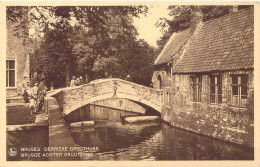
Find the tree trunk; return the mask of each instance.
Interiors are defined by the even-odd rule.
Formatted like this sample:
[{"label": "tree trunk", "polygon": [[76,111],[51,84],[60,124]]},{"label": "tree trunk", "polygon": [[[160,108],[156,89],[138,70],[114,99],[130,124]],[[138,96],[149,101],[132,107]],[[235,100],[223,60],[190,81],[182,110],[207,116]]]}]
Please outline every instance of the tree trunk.
[{"label": "tree trunk", "polygon": [[66,87],[69,87],[70,85],[70,78],[69,73],[69,69],[66,65]]}]

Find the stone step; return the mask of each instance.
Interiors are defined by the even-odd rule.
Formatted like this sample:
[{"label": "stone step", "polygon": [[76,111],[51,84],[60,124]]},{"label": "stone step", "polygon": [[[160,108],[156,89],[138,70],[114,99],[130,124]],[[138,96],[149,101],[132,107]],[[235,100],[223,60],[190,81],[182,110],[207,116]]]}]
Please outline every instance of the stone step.
[{"label": "stone step", "polygon": [[137,123],[152,122],[158,122],[160,121],[160,117],[156,116],[136,116],[132,117],[126,117],[125,120],[126,123]]},{"label": "stone step", "polygon": [[36,130],[42,128],[48,128],[48,125],[44,124],[24,124],[22,125],[7,125],[6,127],[6,131],[8,132],[15,131],[19,131],[32,130]]},{"label": "stone step", "polygon": [[70,124],[70,127],[93,127],[94,125],[94,121],[83,121],[81,122],[75,122]]}]

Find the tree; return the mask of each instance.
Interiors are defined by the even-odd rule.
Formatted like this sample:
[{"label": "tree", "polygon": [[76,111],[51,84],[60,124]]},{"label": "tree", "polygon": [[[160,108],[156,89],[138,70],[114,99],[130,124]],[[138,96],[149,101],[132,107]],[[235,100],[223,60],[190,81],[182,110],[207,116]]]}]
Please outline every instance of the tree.
[{"label": "tree", "polygon": [[[127,46],[130,40],[136,40],[137,32],[133,24],[133,17],[136,15],[131,12],[126,14],[124,11],[127,11],[132,8],[121,6],[123,7],[110,7],[110,10],[106,10],[106,17],[109,18],[104,20],[105,22],[100,26],[93,28],[94,27],[89,27],[86,29],[85,25],[79,24],[75,26],[75,36],[74,40],[75,44],[73,48],[73,54],[77,55],[77,63],[80,68],[78,68],[78,73],[87,73],[93,79],[99,76],[104,76],[105,73],[114,74],[114,66],[120,56],[125,54],[125,50],[122,48],[128,48]],[[124,13],[120,15],[119,11]]]},{"label": "tree", "polygon": [[[53,29],[50,30],[45,33],[44,40],[40,48],[36,51],[35,55],[34,64],[35,65],[30,68],[34,68],[35,71],[42,71],[46,74],[46,79],[50,81],[46,83],[54,82],[60,86],[65,85],[60,83],[61,80],[63,83],[66,83],[66,86],[69,86],[70,75],[73,70],[75,63],[75,58],[72,53],[72,46],[71,39],[72,27],[66,19],[61,19],[53,25]],[[60,81],[57,80],[59,77]]]},{"label": "tree", "polygon": [[148,43],[141,39],[132,44],[130,48],[129,57],[125,58],[124,60],[123,67],[127,67],[128,75],[129,73],[131,77],[133,82],[147,86],[150,86],[151,82],[152,75],[154,70],[153,69],[153,64],[155,60],[155,49],[148,44]]},{"label": "tree", "polygon": [[69,86],[70,76],[71,71],[73,71],[73,68],[75,64],[75,58],[73,54],[72,56],[72,48],[73,44],[71,42],[71,38],[72,27],[69,23],[67,19],[62,19],[54,25],[54,29],[49,31],[46,35],[45,41],[43,47],[45,51],[46,55],[54,58],[57,65],[65,71],[66,85],[67,86]]},{"label": "tree", "polygon": [[27,16],[29,11],[28,7],[20,6],[7,6],[6,10],[7,18],[7,23],[9,22],[16,23],[15,26],[14,32],[13,32],[16,37],[21,38],[28,38],[29,33],[28,28],[29,21]]},{"label": "tree", "polygon": [[[121,6],[119,7],[59,7],[55,8],[49,7],[44,8],[54,13],[56,21],[52,23],[47,20],[44,27],[43,25],[45,34],[43,43],[41,49],[37,51],[37,58],[40,60],[34,61],[38,64],[33,68],[40,69],[44,69],[46,78],[57,86],[62,86],[61,81],[65,83],[64,78],[66,78],[67,87],[69,78],[73,75],[85,75],[86,73],[93,79],[98,76],[102,76],[106,73],[112,74],[115,77],[125,77],[127,74],[139,72],[133,70],[131,60],[138,59],[146,53],[149,54],[153,51],[145,52],[142,49],[147,50],[148,47],[151,51],[154,48],[149,48],[147,42],[141,50],[138,43],[145,43],[137,41],[137,32],[133,24],[133,17],[138,17],[138,14],[144,14],[148,11],[146,7],[136,6]],[[76,25],[71,26],[70,21],[72,16],[71,11],[77,19]],[[146,84],[140,76],[141,79],[135,79],[137,82]],[[146,67],[146,63],[151,61],[144,61],[142,66]],[[152,72],[150,71],[143,74],[145,75]],[[47,18],[51,16],[45,16],[41,18]],[[149,81],[148,77],[142,77],[144,78]],[[139,51],[135,49],[139,47]],[[58,80],[55,78],[61,78]]]},{"label": "tree", "polygon": [[[111,18],[107,24],[108,25],[106,30],[109,38],[106,40],[103,37],[102,41],[103,41],[107,41],[100,46],[103,46],[101,52],[101,48],[97,47],[96,57],[91,54],[98,42],[98,38],[89,34],[91,36],[88,41],[84,42],[88,44],[83,48],[83,42],[77,47],[76,51],[81,51],[85,50],[85,56],[82,57],[81,63],[85,63],[85,65],[89,62],[94,62],[92,70],[96,78],[105,76],[105,74],[112,75],[113,77],[124,78],[128,75],[130,75],[133,81],[137,83],[149,86],[153,69],[154,55],[154,48],[150,47],[144,40],[138,40],[137,37],[138,33],[133,25],[132,17],[119,15],[115,15],[113,11],[107,14]],[[89,59],[93,60],[93,56],[95,61],[90,61]],[[88,67],[92,67],[92,65],[88,65]]]},{"label": "tree", "polygon": [[[130,15],[134,17],[138,17],[140,13],[141,14],[146,14],[148,9],[146,6],[141,5],[137,6],[133,6],[7,6],[7,20],[13,22],[20,22],[19,27],[17,27],[17,30],[23,27],[28,26],[28,21],[23,21],[24,19],[23,17],[25,12],[29,13],[29,19],[29,23],[30,27],[34,27],[36,23],[36,25],[41,24],[42,26],[42,31],[47,32],[59,19],[68,19],[66,20],[76,19],[77,22],[87,27],[91,27],[95,30],[98,31],[103,29],[107,26],[105,22],[111,18],[107,16],[107,12],[114,11],[115,15],[120,15],[125,16]],[[26,36],[29,33],[24,32]],[[14,34],[17,35],[15,31]],[[24,20],[28,20],[27,18]]]}]

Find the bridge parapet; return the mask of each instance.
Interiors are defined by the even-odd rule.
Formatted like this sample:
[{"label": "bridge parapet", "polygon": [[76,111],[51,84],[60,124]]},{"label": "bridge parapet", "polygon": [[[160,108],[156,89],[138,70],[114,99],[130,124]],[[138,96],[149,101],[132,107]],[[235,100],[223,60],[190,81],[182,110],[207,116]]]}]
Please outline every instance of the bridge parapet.
[{"label": "bridge parapet", "polygon": [[112,78],[108,79],[102,79],[93,81],[88,84],[83,85],[74,87],[70,87],[62,89],[62,91],[57,91],[57,93],[53,93],[50,95],[56,98],[60,107],[65,115],[66,115],[79,108],[85,105],[101,100],[111,98],[121,98],[130,100],[138,102],[146,105],[151,107],[160,112],[162,108],[162,99],[163,94],[162,90],[158,90],[130,82],[121,79]]}]

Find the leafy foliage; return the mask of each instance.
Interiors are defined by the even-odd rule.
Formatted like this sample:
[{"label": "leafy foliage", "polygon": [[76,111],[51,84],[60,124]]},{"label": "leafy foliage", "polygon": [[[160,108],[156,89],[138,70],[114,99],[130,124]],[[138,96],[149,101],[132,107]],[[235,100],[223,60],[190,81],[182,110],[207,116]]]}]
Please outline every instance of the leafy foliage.
[{"label": "leafy foliage", "polygon": [[[46,77],[48,86],[51,82],[57,87],[68,86],[69,81],[74,74],[76,77],[88,75],[90,79],[95,79],[99,77],[103,77],[107,74],[117,77],[125,78],[127,75],[131,75],[133,81],[140,84],[150,85],[152,71],[152,66],[154,59],[154,48],[150,47],[145,41],[136,39],[138,34],[133,24],[133,17],[137,17],[141,14],[146,14],[148,8],[144,6],[86,6],[82,7],[70,6],[55,7],[51,6],[37,7],[33,6],[28,8],[30,15],[30,26],[35,26],[44,32],[44,37],[41,46],[31,58],[31,65],[32,71],[43,71]],[[19,8],[9,8],[8,20],[15,23],[20,16]]]},{"label": "leafy foliage", "polygon": [[47,83],[53,82],[59,86],[65,86],[64,83],[68,84],[70,72],[72,71],[75,63],[75,59],[71,53],[72,49],[71,36],[72,28],[66,19],[62,19],[61,21],[54,25],[54,29],[50,30],[45,35],[44,42],[42,43],[41,48],[36,51],[35,55],[32,59],[31,68],[35,71],[43,71],[45,74],[47,79]]},{"label": "leafy foliage", "polygon": [[16,6],[8,6],[6,11],[7,17],[7,24],[15,23],[14,26],[14,35],[20,38],[28,38],[29,33],[28,28],[29,27],[28,25],[29,21],[27,16],[28,12],[28,7]]},{"label": "leafy foliage", "polygon": [[[219,6],[213,5],[195,6],[191,5],[189,6],[185,5],[182,5],[178,6],[169,6],[168,8],[170,17],[172,15],[172,19],[161,18],[157,26],[161,27],[164,32],[163,36],[157,41],[158,47],[159,45],[159,50],[163,50],[162,49],[170,37],[172,33],[184,30],[190,27],[191,18],[192,12],[198,8],[199,7],[203,14],[203,21],[208,21],[225,15],[230,13],[233,6]],[[238,6],[238,9],[243,9],[251,6],[244,5],[240,5],[242,6]]]}]

